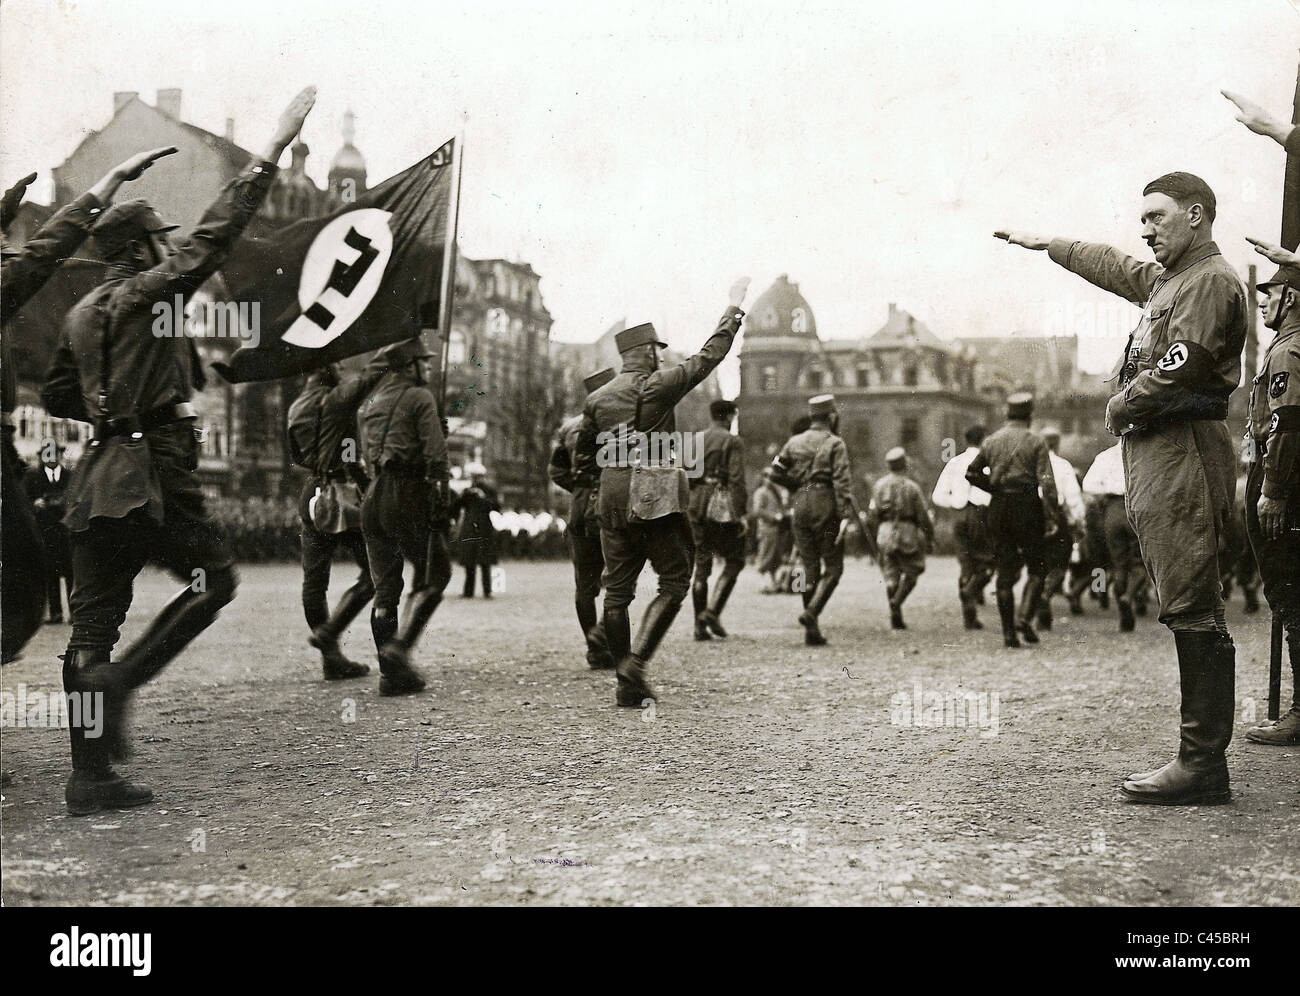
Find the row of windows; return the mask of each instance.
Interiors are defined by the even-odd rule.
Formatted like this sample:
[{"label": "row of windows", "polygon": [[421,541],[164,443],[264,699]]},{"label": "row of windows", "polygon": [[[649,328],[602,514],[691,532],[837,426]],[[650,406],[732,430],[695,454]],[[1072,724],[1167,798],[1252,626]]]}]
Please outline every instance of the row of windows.
[{"label": "row of windows", "polygon": [[[880,387],[886,382],[875,367],[863,365],[854,369],[851,379],[846,371],[840,378],[840,387]],[[800,374],[800,386],[815,389],[827,389],[837,386],[834,372],[814,367],[806,369]],[[921,378],[918,367],[909,366],[896,369],[891,383],[898,386],[911,387],[919,386]],[[759,391],[770,393],[780,390],[778,370],[775,366],[765,366],[760,370]]]}]

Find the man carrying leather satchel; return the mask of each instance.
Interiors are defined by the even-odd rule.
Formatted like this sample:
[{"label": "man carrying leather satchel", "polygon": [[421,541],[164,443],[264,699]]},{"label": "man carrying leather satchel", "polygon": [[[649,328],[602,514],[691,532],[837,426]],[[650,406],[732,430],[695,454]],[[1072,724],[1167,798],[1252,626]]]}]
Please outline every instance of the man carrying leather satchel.
[{"label": "man carrying leather satchel", "polygon": [[[375,594],[360,521],[360,497],[369,481],[360,465],[356,410],[382,374],[382,370],[369,367],[363,375],[341,380],[339,364],[332,364],[312,374],[287,414],[289,442],[295,462],[311,471],[300,496],[302,580],[302,604],[311,635],[308,642],[321,652],[323,676],[327,681],[362,677],[370,672],[369,666],[348,660],[339,646],[339,637]],[[333,557],[338,546],[344,545],[359,567],[358,579],[345,592],[331,615],[327,597]]]},{"label": "man carrying leather satchel", "polygon": [[[665,348],[651,323],[621,331],[615,339],[623,362],[619,376],[588,396],[575,450],[578,474],[600,476],[597,510],[606,565],[603,580],[606,589],[603,617],[606,638],[617,669],[617,705],[636,707],[657,697],[647,678],[648,664],[679,610],[689,586],[694,545],[685,513],[687,504],[685,471],[664,455],[662,442],[675,434],[674,406],[725,358],[740,327],[748,278],[733,283],[728,307],[701,351],[677,366],[660,368],[659,349]],[[639,576],[648,559],[658,578],[658,593],[647,609],[633,648],[629,612]]]},{"label": "man carrying leather satchel", "polygon": [[[735,401],[717,400],[710,404],[711,426],[700,434],[699,450],[704,473],[690,481],[690,502],[688,516],[695,547],[694,574],[692,589],[696,641],[728,636],[720,617],[745,562],[746,509],[747,499],[744,476],[743,441],[730,430],[737,413]],[[724,569],[714,588],[712,602],[709,601],[708,582],[716,552],[724,558]]]}]

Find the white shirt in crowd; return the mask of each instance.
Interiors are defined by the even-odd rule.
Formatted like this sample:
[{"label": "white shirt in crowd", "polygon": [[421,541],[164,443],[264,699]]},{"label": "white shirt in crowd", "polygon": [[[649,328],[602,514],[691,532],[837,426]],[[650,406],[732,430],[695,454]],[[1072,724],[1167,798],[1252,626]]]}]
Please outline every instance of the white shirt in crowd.
[{"label": "white shirt in crowd", "polygon": [[1120,442],[1110,448],[1101,452],[1095,459],[1084,477],[1082,488],[1085,493],[1091,495],[1124,495],[1126,491],[1125,477]]},{"label": "white shirt in crowd", "polygon": [[1067,519],[1072,526],[1084,526],[1086,512],[1079,482],[1073,466],[1069,461],[1055,453],[1048,451],[1059,502],[1066,513]]},{"label": "white shirt in crowd", "polygon": [[988,506],[992,497],[982,489],[971,487],[965,476],[967,470],[979,452],[979,447],[971,446],[947,462],[940,475],[932,495],[932,501],[935,506],[957,510],[964,508],[968,503],[979,506]]}]

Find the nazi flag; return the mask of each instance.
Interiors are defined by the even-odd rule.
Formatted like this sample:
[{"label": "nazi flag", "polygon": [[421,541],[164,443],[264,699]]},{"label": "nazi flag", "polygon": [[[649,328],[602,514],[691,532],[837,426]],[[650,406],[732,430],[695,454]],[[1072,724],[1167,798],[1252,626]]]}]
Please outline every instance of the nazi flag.
[{"label": "nazi flag", "polygon": [[453,208],[452,173],[453,139],[432,155],[377,186],[352,198],[345,188],[343,205],[329,215],[300,221],[262,236],[246,236],[220,271],[232,301],[258,303],[261,326],[249,345],[234,352],[227,362],[212,365],[226,380],[235,383],[288,377],[419,334],[422,328],[437,327],[443,296],[443,259],[447,246],[448,219]]}]

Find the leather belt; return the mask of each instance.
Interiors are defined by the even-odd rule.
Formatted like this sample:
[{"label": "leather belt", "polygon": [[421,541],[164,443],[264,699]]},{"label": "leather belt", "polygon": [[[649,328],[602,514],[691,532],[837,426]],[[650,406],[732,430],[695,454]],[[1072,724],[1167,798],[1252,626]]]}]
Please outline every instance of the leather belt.
[{"label": "leather belt", "polygon": [[144,433],[176,422],[196,419],[198,414],[194,405],[189,402],[161,404],[139,415],[125,415],[111,416],[97,419],[94,424],[94,438],[91,442],[92,446],[112,437],[125,435],[138,436]]}]

